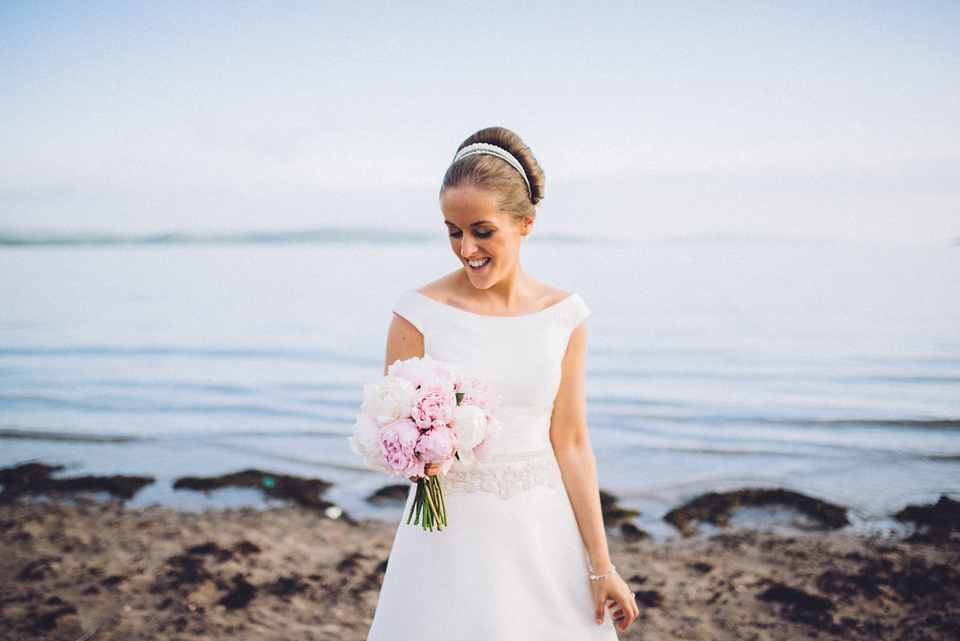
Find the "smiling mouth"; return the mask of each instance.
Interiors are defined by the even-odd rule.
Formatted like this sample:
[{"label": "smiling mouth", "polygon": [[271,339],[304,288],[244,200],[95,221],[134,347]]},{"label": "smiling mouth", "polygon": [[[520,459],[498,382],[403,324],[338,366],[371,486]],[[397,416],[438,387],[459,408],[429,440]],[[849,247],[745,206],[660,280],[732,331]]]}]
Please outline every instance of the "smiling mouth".
[{"label": "smiling mouth", "polygon": [[467,260],[466,262],[469,268],[474,271],[478,271],[482,269],[489,263],[491,259],[488,257],[476,260]]}]

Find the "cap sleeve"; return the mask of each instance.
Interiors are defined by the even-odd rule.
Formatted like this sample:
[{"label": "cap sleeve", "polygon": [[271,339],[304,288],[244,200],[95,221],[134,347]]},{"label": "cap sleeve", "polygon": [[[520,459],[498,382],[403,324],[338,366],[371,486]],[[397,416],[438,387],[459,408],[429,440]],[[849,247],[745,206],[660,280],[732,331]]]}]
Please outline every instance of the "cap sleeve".
[{"label": "cap sleeve", "polygon": [[573,293],[568,298],[568,303],[565,315],[569,325],[569,331],[573,331],[590,315],[590,311],[585,303],[579,294]]},{"label": "cap sleeve", "polygon": [[400,296],[391,310],[408,321],[422,334],[424,334],[430,317],[425,308],[423,295],[413,290],[409,290]]}]

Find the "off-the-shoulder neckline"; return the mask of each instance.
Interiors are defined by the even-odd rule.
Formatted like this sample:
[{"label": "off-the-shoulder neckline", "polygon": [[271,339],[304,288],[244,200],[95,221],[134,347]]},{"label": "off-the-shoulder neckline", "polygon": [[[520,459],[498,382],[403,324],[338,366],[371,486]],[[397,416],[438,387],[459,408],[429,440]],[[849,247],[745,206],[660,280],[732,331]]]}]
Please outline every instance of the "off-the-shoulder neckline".
[{"label": "off-the-shoulder neckline", "polygon": [[526,314],[502,316],[482,314],[473,312],[438,301],[416,290],[411,290],[413,294],[417,295],[432,303],[467,315],[485,318],[496,319],[506,319],[527,318],[539,315],[554,309],[578,297],[576,293],[571,293],[560,300],[545,307],[537,311]]}]

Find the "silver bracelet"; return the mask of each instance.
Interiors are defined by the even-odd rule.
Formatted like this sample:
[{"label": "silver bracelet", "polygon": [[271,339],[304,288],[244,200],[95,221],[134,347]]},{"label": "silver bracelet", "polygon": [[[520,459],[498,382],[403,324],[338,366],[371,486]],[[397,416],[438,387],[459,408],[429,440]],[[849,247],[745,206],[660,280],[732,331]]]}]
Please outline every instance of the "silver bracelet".
[{"label": "silver bracelet", "polygon": [[588,575],[590,580],[598,580],[606,578],[611,576],[617,572],[616,567],[611,564],[611,570],[607,573],[598,575],[592,574]]}]

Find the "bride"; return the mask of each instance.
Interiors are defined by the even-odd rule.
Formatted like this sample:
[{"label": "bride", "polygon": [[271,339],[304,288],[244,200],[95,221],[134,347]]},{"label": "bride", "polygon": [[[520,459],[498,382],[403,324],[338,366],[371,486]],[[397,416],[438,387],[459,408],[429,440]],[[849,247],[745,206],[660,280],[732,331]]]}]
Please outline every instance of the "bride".
[{"label": "bride", "polygon": [[595,461],[586,430],[584,381],[588,310],[580,297],[537,281],[523,271],[520,264],[521,241],[534,229],[535,204],[543,197],[544,175],[528,147],[513,132],[496,127],[479,131],[462,143],[443,180],[439,200],[452,249],[462,265],[456,271],[415,291],[406,292],[396,303],[387,341],[386,362],[426,355],[460,365],[466,374],[482,378],[502,399],[496,416],[503,428],[491,455],[468,466],[458,463],[442,478],[449,524],[439,533],[400,523],[368,640],[551,640],[616,639],[615,626],[624,631],[639,613],[633,596],[611,562],[601,515]]}]

